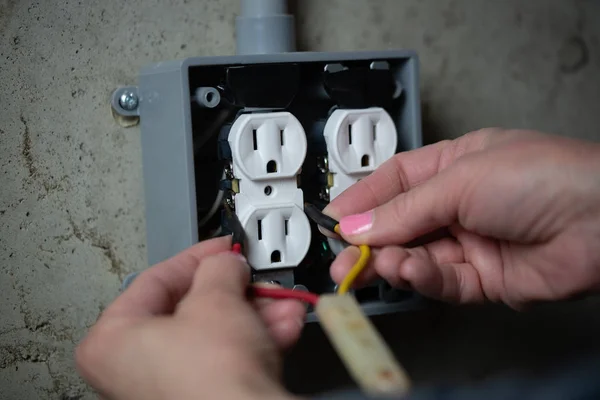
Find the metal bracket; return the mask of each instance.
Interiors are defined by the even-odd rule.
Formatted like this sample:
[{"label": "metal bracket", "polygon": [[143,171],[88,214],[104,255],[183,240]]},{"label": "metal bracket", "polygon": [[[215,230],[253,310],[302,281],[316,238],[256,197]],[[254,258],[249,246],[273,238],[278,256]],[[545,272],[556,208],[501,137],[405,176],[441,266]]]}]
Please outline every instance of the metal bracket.
[{"label": "metal bracket", "polygon": [[285,269],[273,270],[261,271],[257,271],[253,273],[253,281],[256,282],[272,283],[276,283],[280,285],[285,288],[291,289],[294,288],[294,268],[287,268]]}]

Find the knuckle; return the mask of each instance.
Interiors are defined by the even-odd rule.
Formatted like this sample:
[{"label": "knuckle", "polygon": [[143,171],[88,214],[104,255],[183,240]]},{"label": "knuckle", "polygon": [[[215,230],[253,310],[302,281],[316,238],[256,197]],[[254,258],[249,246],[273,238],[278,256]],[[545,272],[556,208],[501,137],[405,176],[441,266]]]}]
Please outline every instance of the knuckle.
[{"label": "knuckle", "polygon": [[389,219],[395,226],[402,226],[402,224],[406,222],[406,216],[409,215],[409,212],[412,206],[414,192],[409,191],[405,193],[401,194],[394,199],[390,208],[389,213],[384,213],[389,215],[386,215],[384,217]]},{"label": "knuckle", "polygon": [[424,256],[428,258],[431,262],[437,265],[439,264],[439,259],[438,261],[436,253],[432,250],[430,246],[424,246],[422,247],[424,255]]},{"label": "knuckle", "polygon": [[198,315],[210,316],[216,310],[231,310],[236,299],[230,294],[218,288],[213,288],[207,287],[205,290],[186,301],[181,302],[178,311],[179,314],[183,314],[195,316]]},{"label": "knuckle", "polygon": [[378,196],[377,190],[373,183],[369,180],[362,180],[357,182],[356,186],[358,190],[356,191],[366,198],[370,202],[374,204],[378,203],[377,202]]},{"label": "knuckle", "polygon": [[91,371],[95,370],[104,363],[104,360],[107,355],[107,350],[106,339],[104,335],[102,326],[96,326],[93,330],[75,349],[75,361],[78,368],[82,371],[84,376],[89,376]]},{"label": "knuckle", "polygon": [[74,356],[76,365],[85,373],[88,375],[93,371],[101,370],[113,354],[120,351],[127,336],[124,327],[124,321],[100,320],[83,339],[76,348]]},{"label": "knuckle", "polygon": [[89,342],[89,338],[85,338],[75,349],[75,361],[77,366],[82,369],[86,366],[90,364],[91,360],[94,360],[96,355],[93,346],[91,346]]},{"label": "knuckle", "polygon": [[[406,172],[404,161],[403,153],[399,153],[391,159],[392,160],[387,161],[395,166],[391,169],[392,173],[386,175],[388,185],[393,192],[398,193],[404,192],[410,189],[410,181]],[[385,170],[382,167],[381,170]]]}]

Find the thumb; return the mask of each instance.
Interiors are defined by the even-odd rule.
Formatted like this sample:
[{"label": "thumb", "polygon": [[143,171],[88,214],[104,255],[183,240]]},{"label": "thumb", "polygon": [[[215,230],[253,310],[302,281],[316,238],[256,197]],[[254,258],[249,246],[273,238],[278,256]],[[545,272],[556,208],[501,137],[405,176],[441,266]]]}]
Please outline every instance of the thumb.
[{"label": "thumb", "polygon": [[202,260],[194,276],[192,285],[186,297],[191,300],[200,296],[205,296],[218,293],[241,298],[245,296],[246,290],[250,281],[250,268],[245,259],[242,255],[231,252],[224,252],[219,254],[207,257]]},{"label": "thumb", "polygon": [[444,171],[423,183],[401,194],[384,204],[364,213],[351,215],[341,218],[339,224],[342,235],[349,242],[355,244],[366,244],[376,246],[407,243],[436,230],[451,225],[457,220],[459,207],[469,180],[460,178],[466,176],[453,167]]}]

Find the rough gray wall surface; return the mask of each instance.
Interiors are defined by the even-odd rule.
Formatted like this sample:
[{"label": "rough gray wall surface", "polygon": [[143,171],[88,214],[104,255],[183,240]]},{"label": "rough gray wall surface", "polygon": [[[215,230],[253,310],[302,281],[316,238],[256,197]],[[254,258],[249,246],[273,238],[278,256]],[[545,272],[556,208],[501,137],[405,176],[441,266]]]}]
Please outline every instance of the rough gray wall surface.
[{"label": "rough gray wall surface", "polygon": [[[71,356],[74,346],[117,292],[121,280],[128,272],[145,268],[143,201],[139,128],[121,129],[113,120],[108,107],[110,92],[119,85],[135,83],[138,68],[151,62],[201,55],[234,54],[234,17],[238,10],[237,0],[67,1],[0,0],[0,399],[90,399],[94,397],[77,376]],[[414,47],[421,55],[425,130],[428,141],[451,137],[485,126],[529,127],[589,139],[598,139],[600,89],[600,1],[531,0],[523,1],[438,0],[336,1],[296,0],[300,49],[332,51]],[[431,353],[419,363],[423,381],[440,374],[427,372],[437,356]],[[437,324],[439,335],[456,331]],[[446,368],[461,369],[446,355]]]}]

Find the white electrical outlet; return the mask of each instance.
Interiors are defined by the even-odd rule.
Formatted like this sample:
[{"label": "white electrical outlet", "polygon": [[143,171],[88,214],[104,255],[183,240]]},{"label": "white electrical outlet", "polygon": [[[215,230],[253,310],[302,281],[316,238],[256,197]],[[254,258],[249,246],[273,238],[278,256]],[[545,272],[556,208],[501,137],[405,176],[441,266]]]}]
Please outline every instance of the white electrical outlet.
[{"label": "white electrical outlet", "polygon": [[303,210],[294,204],[286,206],[257,208],[242,221],[249,244],[247,254],[248,262],[257,269],[288,267],[295,267],[302,261],[308,250],[310,243],[311,231],[309,222]]},{"label": "white electrical outlet", "polygon": [[[324,130],[324,134],[327,146],[329,173],[333,175],[330,180],[329,195],[330,202],[351,186],[371,173],[384,162],[394,155],[397,147],[397,131],[391,116],[382,108],[369,108],[367,109],[339,109],[334,111],[327,121]],[[339,240],[328,237],[329,245],[334,254],[338,254],[348,245]]]},{"label": "white electrical outlet", "polygon": [[267,180],[295,177],[299,171],[305,159],[307,148],[305,132],[299,121],[290,112],[277,112],[275,113],[244,114],[237,118],[232,127],[229,137],[229,141],[234,162],[236,162],[239,170],[247,177],[254,181]]},{"label": "white electrical outlet", "polygon": [[394,155],[397,147],[397,131],[391,116],[382,108],[354,109],[339,109],[334,111],[327,121],[324,130],[327,147],[330,173],[332,173],[333,183],[330,189],[330,201],[335,198],[350,186],[371,173],[379,166]]},{"label": "white electrical outlet", "polygon": [[310,245],[311,235],[310,224],[303,210],[303,192],[297,185],[297,177],[306,156],[307,146],[305,132],[299,121],[290,112],[243,114],[237,118],[231,128],[228,139],[232,153],[234,177],[239,180],[239,192],[235,197],[235,210],[245,230],[247,241],[247,257],[251,266],[258,270],[293,267],[297,266],[305,256]]}]

